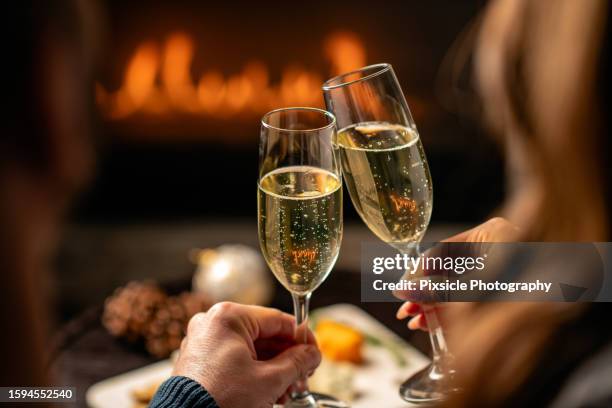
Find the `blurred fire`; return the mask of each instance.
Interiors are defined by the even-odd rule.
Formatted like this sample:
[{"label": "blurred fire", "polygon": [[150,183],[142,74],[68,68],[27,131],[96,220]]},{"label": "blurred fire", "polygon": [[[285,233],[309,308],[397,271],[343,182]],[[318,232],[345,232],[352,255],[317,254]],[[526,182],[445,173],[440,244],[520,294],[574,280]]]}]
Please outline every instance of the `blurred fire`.
[{"label": "blurred fire", "polygon": [[[273,108],[292,105],[317,106],[322,102],[321,85],[324,79],[321,74],[295,66],[286,66],[278,83],[271,83],[267,66],[259,60],[247,62],[239,74],[227,77],[217,70],[207,70],[194,82],[190,73],[195,51],[193,38],[184,32],[175,32],[169,36],[161,48],[156,42],[146,41],[138,46],[127,64],[122,85],[115,91],[109,91],[100,84],[96,84],[96,98],[101,109],[108,118],[115,120],[124,119],[138,112],[150,114],[162,114],[182,112],[198,115],[202,114],[229,115],[242,112],[262,113]],[[330,76],[362,67],[367,63],[364,45],[354,33],[340,32],[331,35],[325,40],[324,49],[331,66]]]}]

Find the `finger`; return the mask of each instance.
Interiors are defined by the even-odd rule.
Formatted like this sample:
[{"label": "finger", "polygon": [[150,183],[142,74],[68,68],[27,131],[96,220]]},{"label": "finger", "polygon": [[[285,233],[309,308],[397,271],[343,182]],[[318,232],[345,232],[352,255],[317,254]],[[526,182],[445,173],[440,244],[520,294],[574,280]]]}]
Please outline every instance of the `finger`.
[{"label": "finger", "polygon": [[[294,317],[277,309],[259,306],[244,305],[228,302],[222,302],[212,307],[208,314],[211,315],[216,315],[220,318],[239,323],[242,328],[240,331],[245,330],[252,341],[274,338],[287,340],[295,343],[296,330]],[[317,346],[316,338],[309,328],[306,333],[306,343],[310,345]]]},{"label": "finger", "polygon": [[[255,349],[259,360],[267,360],[279,354],[285,350],[291,347],[302,343],[297,343],[295,338],[288,338],[277,336],[278,337],[264,338],[260,338],[254,341]],[[308,330],[307,334],[306,343],[313,346],[318,347],[316,339],[312,331]]]},{"label": "finger", "polygon": [[494,217],[479,225],[473,228],[441,241],[444,242],[472,242],[476,243],[491,242],[511,242],[515,240],[520,232],[519,228],[503,218],[499,217]]},{"label": "finger", "polygon": [[410,316],[413,316],[417,314],[422,312],[422,309],[419,304],[409,301],[402,304],[397,310],[396,317],[398,320],[402,320]]},{"label": "finger", "polygon": [[428,329],[425,315],[423,314],[419,314],[414,317],[408,322],[407,327],[412,330],[420,330],[427,331]]},{"label": "finger", "polygon": [[207,314],[215,316],[219,319],[224,320],[231,326],[239,325],[243,329],[247,331],[249,336],[253,341],[260,338],[269,338],[274,337],[289,338],[293,338],[294,334],[294,317],[276,309],[258,306],[236,304],[231,302],[222,302],[213,306]]},{"label": "finger", "polygon": [[258,361],[259,360],[268,360],[283,352],[285,350],[295,345],[295,341],[291,339],[273,338],[259,338],[254,343]]},{"label": "finger", "polygon": [[[440,300],[436,296],[436,292],[425,289],[422,290],[418,288],[419,284],[417,279],[417,283],[415,289],[411,289],[399,290],[397,289],[392,291],[393,296],[399,300],[406,301],[417,304],[427,302],[435,302]],[[418,274],[423,276],[427,275],[430,271],[425,271],[419,267],[417,271]],[[408,270],[403,278],[409,280],[413,278],[406,278],[407,275],[412,277],[412,275]]]},{"label": "finger", "polygon": [[281,393],[283,392],[299,379],[305,378],[309,372],[314,371],[321,361],[321,356],[317,348],[311,345],[297,345],[286,350],[272,359],[261,363],[263,375],[272,387],[277,391]]},{"label": "finger", "polygon": [[400,300],[408,301],[409,300],[414,298],[414,296],[413,291],[409,290],[399,290],[395,289],[392,293],[394,297]]},{"label": "finger", "polygon": [[[422,312],[422,308],[420,305],[421,311],[417,314],[408,322],[407,327],[412,330],[420,330],[427,331],[429,330],[428,325],[426,314]],[[447,313],[449,304],[443,303],[433,306],[435,313],[436,317],[441,325],[445,327],[448,318]]]},{"label": "finger", "polygon": [[439,242],[469,242],[471,237],[476,229],[478,228],[478,226],[471,229],[462,232],[448,238],[444,239]]},{"label": "finger", "polygon": [[[491,226],[496,224],[496,218],[487,221],[472,228],[445,239],[439,242],[479,242],[478,238],[482,239],[487,237],[487,233],[491,228]],[[484,232],[484,234],[480,233]]]},{"label": "finger", "polygon": [[[254,339],[266,339],[275,338],[292,341],[295,344],[296,329],[294,316],[280,311],[276,309],[257,306],[248,306],[252,311],[248,315],[258,327]],[[306,344],[317,346],[316,338],[311,330],[307,328],[306,337]]]}]

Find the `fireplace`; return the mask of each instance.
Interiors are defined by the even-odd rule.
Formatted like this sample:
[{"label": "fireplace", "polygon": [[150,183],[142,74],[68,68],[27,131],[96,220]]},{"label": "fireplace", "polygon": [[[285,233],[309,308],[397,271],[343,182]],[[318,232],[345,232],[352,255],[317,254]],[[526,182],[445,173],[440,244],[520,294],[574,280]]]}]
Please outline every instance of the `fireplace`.
[{"label": "fireplace", "polygon": [[[321,84],[325,78],[362,67],[367,63],[364,42],[352,31],[336,31],[327,35],[319,46],[322,55],[315,56],[326,64],[327,71],[305,66],[306,61],[279,63],[276,78],[272,78],[271,64],[252,56],[232,73],[225,73],[219,67],[208,66],[201,56],[206,54],[206,50],[198,50],[194,35],[184,31],[172,31],[160,42],[148,38],[138,44],[123,68],[122,82],[117,90],[110,91],[101,83],[96,84],[96,94],[97,104],[104,118],[115,126],[130,127],[127,136],[148,138],[169,137],[209,142],[221,141],[242,142],[250,137],[240,130],[239,124],[249,121],[255,121],[267,111],[283,106],[321,106]],[[202,72],[193,73],[193,66],[205,66]],[[201,132],[212,125],[216,128],[215,132]]]},{"label": "fireplace", "polygon": [[[417,1],[392,1],[376,4],[367,1],[255,2],[250,1],[210,2],[188,0],[166,1],[129,1],[110,0],[105,3],[108,23],[106,53],[94,88],[104,144],[96,181],[79,205],[75,216],[82,221],[206,217],[212,215],[253,217],[255,180],[260,116],[271,109],[289,106],[323,106],[321,83],[333,75],[373,63],[388,62],[394,66],[424,141],[436,189],[436,207],[433,220],[461,221],[481,218],[499,202],[502,170],[496,149],[474,124],[464,122],[440,106],[435,91],[439,66],[452,42],[483,5],[483,1],[430,0],[427,4]],[[472,195],[477,199],[471,204],[455,197]],[[347,204],[347,219],[357,218]]]}]

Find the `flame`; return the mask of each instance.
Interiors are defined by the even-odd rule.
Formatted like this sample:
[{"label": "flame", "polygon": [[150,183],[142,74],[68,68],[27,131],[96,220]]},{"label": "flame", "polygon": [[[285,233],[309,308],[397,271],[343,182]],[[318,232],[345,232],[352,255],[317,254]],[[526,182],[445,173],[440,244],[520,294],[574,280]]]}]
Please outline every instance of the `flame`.
[{"label": "flame", "polygon": [[192,39],[186,33],[175,33],[167,39],[164,49],[164,56],[161,74],[165,92],[172,105],[177,108],[189,111],[196,111],[198,107],[196,92],[190,74],[190,68],[194,54],[194,47]]},{"label": "flame", "polygon": [[365,50],[360,40],[354,33],[348,32],[339,32],[334,34],[327,39],[325,48],[327,56],[332,64],[332,74],[337,75],[349,72],[359,68],[365,66],[366,57]]},{"label": "flame", "polygon": [[[239,74],[227,77],[219,70],[207,70],[196,80],[190,75],[196,47],[192,37],[184,32],[175,32],[168,36],[162,47],[152,41],[145,41],[137,47],[127,64],[120,88],[113,92],[96,83],[96,99],[103,113],[112,120],[124,119],[138,112],[150,114],[163,114],[181,112],[199,115],[204,114],[229,115],[247,111],[258,114],[280,106],[296,105],[316,106],[321,104],[321,85],[324,77],[319,73],[310,71],[298,65],[287,66],[283,71],[279,83],[271,84],[268,68],[263,62],[256,60],[248,61]],[[366,64],[366,55],[364,46],[355,34],[347,32],[339,32],[328,37],[324,44],[325,53],[330,62],[332,75],[356,69]]]}]

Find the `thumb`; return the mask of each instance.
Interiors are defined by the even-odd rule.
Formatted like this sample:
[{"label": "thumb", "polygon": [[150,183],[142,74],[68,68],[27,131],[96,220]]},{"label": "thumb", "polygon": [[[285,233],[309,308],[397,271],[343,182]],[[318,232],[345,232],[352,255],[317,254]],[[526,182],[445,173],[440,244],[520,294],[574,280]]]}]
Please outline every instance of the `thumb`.
[{"label": "thumb", "polygon": [[264,376],[280,395],[291,385],[300,379],[304,378],[320,364],[321,359],[321,355],[319,351],[315,346],[311,345],[300,344],[287,349],[273,358],[269,360],[261,362],[263,366]]}]

